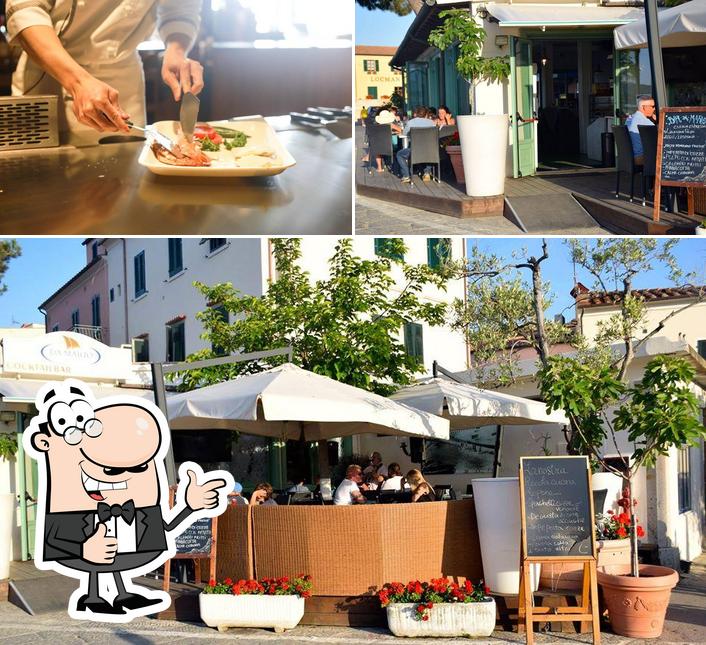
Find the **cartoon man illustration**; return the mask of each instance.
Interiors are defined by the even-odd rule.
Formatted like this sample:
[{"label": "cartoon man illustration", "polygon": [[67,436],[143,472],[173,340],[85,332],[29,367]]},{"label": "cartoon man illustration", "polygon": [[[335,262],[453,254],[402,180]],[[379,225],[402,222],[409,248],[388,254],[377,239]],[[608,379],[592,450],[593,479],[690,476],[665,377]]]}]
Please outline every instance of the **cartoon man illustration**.
[{"label": "cartoon man illustration", "polygon": [[164,460],[170,435],[164,417],[156,406],[135,397],[112,397],[95,401],[88,387],[79,381],[69,380],[62,383],[44,385],[35,402],[39,411],[24,436],[25,449],[39,462],[39,502],[35,561],[37,566],[81,579],[81,584],[71,597],[68,610],[71,617],[112,622],[125,622],[137,616],[155,613],[167,608],[170,602],[168,594],[135,585],[131,579],[156,568],[175,553],[174,539],[198,518],[218,516],[226,509],[226,492],[233,489],[233,477],[223,470],[205,474],[197,464],[187,463],[181,465],[174,508],[169,509],[167,480]]}]

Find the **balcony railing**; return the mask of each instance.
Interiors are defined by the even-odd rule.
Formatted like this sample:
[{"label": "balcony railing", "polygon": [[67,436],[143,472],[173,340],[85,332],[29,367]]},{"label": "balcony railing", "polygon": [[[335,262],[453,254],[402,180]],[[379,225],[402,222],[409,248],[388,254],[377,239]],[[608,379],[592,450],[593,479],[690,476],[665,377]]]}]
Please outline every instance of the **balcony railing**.
[{"label": "balcony railing", "polygon": [[103,341],[103,328],[98,326],[80,325],[74,325],[71,329],[71,331],[77,333],[85,335],[90,337],[101,342]]}]

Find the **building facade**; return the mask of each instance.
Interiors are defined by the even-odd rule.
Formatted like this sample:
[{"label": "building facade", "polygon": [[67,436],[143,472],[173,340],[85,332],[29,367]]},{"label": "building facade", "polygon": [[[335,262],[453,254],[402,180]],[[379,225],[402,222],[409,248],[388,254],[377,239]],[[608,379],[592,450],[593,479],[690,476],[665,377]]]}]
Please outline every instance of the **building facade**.
[{"label": "building facade", "polygon": [[75,275],[38,307],[45,316],[46,332],[61,331],[72,331],[89,336],[107,345],[111,344],[108,299],[108,276],[104,248],[98,240],[90,239],[83,242],[86,255],[86,266]]},{"label": "building facade", "polygon": [[401,71],[390,68],[390,61],[396,50],[396,47],[357,45],[355,49],[355,106],[356,114],[360,114],[362,107],[379,106],[388,103],[395,92],[403,96],[403,84]]}]

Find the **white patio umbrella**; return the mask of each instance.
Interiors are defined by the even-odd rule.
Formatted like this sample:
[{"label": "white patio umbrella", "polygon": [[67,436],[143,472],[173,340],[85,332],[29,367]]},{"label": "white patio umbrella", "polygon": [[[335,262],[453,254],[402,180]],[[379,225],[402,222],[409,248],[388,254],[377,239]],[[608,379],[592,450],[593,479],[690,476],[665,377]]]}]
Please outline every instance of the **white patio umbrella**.
[{"label": "white patio umbrella", "polygon": [[167,402],[171,429],[233,429],[248,434],[285,439],[304,439],[309,441],[367,433],[440,439],[449,439],[449,421],[424,411],[418,410],[373,393],[348,385],[289,364],[285,364],[261,373],[245,376],[170,397]]},{"label": "white patio umbrella", "polygon": [[[662,47],[677,47],[706,45],[706,0],[693,0],[684,4],[658,11],[658,18],[659,31]],[[643,48],[647,47],[647,31],[644,16],[640,20],[618,27],[614,32],[615,49],[624,49]]]},{"label": "white patio umbrella", "polygon": [[524,398],[487,390],[439,378],[434,378],[422,383],[406,387],[393,394],[391,398],[397,402],[404,403],[420,410],[444,417],[450,421],[452,430],[492,425],[569,424],[564,412],[556,411],[548,414],[544,403]]}]

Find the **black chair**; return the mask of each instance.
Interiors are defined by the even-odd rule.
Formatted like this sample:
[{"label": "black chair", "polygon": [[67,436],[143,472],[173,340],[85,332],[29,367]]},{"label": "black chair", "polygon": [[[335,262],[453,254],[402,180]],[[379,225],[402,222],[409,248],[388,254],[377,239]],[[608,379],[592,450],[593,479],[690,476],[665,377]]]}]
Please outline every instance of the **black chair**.
[{"label": "black chair", "polygon": [[443,501],[456,500],[457,498],[455,491],[451,485],[440,485],[438,484],[434,486],[436,501]]},{"label": "black chair", "polygon": [[[658,128],[654,126],[643,126],[639,125],[638,129],[643,149],[643,206],[646,206],[646,186],[651,186],[653,191],[654,180],[656,176],[656,167]],[[664,187],[662,192],[668,203],[668,207],[674,210],[674,201],[676,196],[675,192],[668,187]],[[648,179],[651,180],[648,185]]]},{"label": "black chair", "polygon": [[290,505],[294,504],[311,503],[314,499],[314,494],[311,492],[297,492],[295,493],[289,493],[287,504]]},{"label": "black chair", "polygon": [[629,201],[633,203],[634,195],[634,175],[643,173],[643,166],[635,163],[632,144],[628,130],[626,126],[613,126],[612,128],[617,149],[616,172],[616,198],[619,198],[620,190],[620,175],[622,171],[630,175],[630,197]]},{"label": "black chair", "polygon": [[439,130],[435,127],[423,127],[421,128],[411,128],[409,132],[410,138],[411,155],[410,160],[410,174],[413,170],[415,165],[423,163],[428,165],[432,164],[436,165],[436,181],[440,183],[440,160],[439,137]]},{"label": "black chair", "polygon": [[363,496],[364,496],[367,501],[377,501],[380,492],[377,488],[376,490],[369,490],[361,491]]},{"label": "black chair", "polygon": [[412,500],[412,491],[380,491],[377,499],[379,504],[392,503],[410,503]]},{"label": "black chair", "polygon": [[392,143],[392,131],[390,125],[377,124],[373,123],[366,127],[369,147],[369,153],[368,166],[369,172],[372,172],[373,163],[377,156],[390,157],[390,163],[394,159]]},{"label": "black chair", "polygon": [[458,131],[457,125],[444,125],[439,130],[439,138],[440,140],[453,135]]}]

